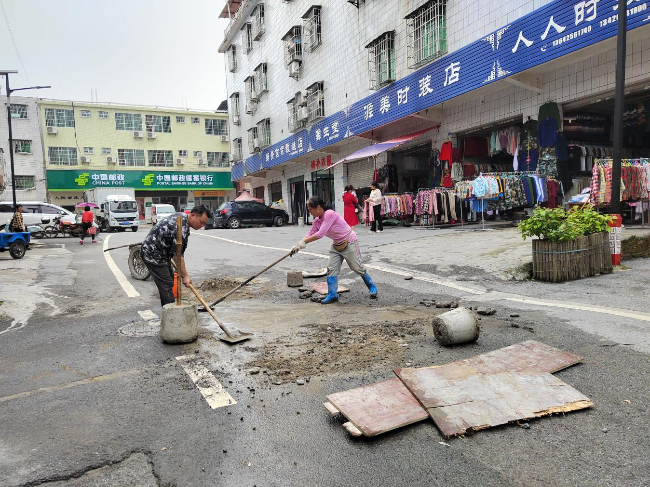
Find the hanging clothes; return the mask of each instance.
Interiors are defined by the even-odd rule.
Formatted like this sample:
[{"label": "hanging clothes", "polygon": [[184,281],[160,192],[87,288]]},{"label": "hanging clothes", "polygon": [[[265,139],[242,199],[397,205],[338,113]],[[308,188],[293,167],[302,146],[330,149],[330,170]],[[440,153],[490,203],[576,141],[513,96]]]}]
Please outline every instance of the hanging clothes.
[{"label": "hanging clothes", "polygon": [[555,119],[547,117],[547,118],[540,122],[539,127],[537,142],[540,147],[555,147],[557,140],[557,123]]},{"label": "hanging clothes", "polygon": [[451,162],[452,160],[452,143],[449,141],[447,141],[442,144],[442,146],[439,157],[440,161],[446,161]]},{"label": "hanging clothes", "polygon": [[557,130],[562,130],[563,115],[561,106],[554,102],[547,102],[540,106],[539,110],[538,119],[539,123],[547,118],[551,118],[555,121]]}]

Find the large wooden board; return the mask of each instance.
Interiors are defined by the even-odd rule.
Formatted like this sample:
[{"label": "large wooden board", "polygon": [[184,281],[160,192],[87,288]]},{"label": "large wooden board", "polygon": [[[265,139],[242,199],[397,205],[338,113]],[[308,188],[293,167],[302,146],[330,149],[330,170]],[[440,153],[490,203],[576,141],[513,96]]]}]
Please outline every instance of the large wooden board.
[{"label": "large wooden board", "polygon": [[396,378],[357,388],[329,395],[327,399],[333,405],[355,426],[366,436],[371,437],[394,429],[421,421],[428,417],[428,413],[418,402],[400,380]]},{"label": "large wooden board", "polygon": [[[327,282],[316,282],[312,284],[311,285],[311,286],[315,292],[316,292],[323,295],[327,295],[328,293],[328,289]],[[344,286],[338,285],[337,292],[338,293],[348,292],[351,290],[350,289]]]},{"label": "large wooden board", "polygon": [[581,361],[579,357],[534,341],[528,341],[464,360],[445,365],[414,369],[398,369],[394,371],[405,385],[425,408],[440,430],[446,437],[464,434],[468,429],[479,430],[522,419],[528,419],[559,412],[567,412],[593,406],[590,400],[572,387],[550,374]]}]

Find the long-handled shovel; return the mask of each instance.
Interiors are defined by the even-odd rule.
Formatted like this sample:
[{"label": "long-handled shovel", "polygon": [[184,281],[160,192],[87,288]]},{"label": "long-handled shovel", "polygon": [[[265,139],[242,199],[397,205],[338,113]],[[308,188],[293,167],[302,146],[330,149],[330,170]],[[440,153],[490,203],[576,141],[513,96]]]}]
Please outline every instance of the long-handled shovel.
[{"label": "long-handled shovel", "polygon": [[256,274],[250,277],[238,286],[219,298],[213,302],[207,307],[204,302],[204,308],[198,307],[198,312],[204,312],[213,309],[215,305],[216,305],[224,300],[229,296],[243,287],[249,283],[254,279],[271,268],[276,265],[283,260],[291,255],[291,251],[285,255],[274,262]]},{"label": "long-handled shovel", "polygon": [[254,335],[251,333],[246,333],[240,332],[239,335],[235,335],[228,330],[225,326],[218,318],[214,313],[211,308],[209,308],[204,300],[195,288],[190,284],[187,287],[194,293],[197,298],[210,314],[215,321],[223,331],[226,335],[226,337],[220,337],[221,340],[231,344],[236,343],[250,339]]}]

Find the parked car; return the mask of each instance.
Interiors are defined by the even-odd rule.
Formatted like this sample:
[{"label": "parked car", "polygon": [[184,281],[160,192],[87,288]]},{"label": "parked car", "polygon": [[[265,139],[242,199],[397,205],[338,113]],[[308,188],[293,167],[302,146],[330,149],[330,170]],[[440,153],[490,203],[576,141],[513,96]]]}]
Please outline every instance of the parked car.
[{"label": "parked car", "polygon": [[253,201],[247,201],[237,202],[233,201],[223,203],[216,211],[214,217],[214,228],[230,228],[235,229],[240,228],[242,224],[265,224],[269,227],[274,225],[280,227],[288,223],[288,215],[286,211],[277,209],[273,209],[266,205]]},{"label": "parked car", "polygon": [[[41,224],[43,218],[52,220],[54,216],[61,215],[63,222],[74,224],[76,221],[76,215],[65,209],[53,204],[35,201],[20,201],[16,203],[22,205],[22,215],[25,226]],[[12,202],[0,202],[0,224],[7,224],[13,217],[14,212]]]},{"label": "parked car", "polygon": [[167,204],[153,204],[151,208],[151,217],[153,225],[157,224],[158,220],[170,215],[176,212],[174,206]]}]

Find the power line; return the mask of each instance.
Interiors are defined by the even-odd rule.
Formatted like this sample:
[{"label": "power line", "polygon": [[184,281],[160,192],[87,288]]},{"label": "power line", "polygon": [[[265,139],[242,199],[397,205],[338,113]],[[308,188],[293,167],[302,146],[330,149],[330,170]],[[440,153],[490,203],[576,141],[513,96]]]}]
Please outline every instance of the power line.
[{"label": "power line", "polygon": [[12,32],[7,14],[4,5],[4,1],[0,0],[0,8],[2,9],[5,20],[15,51],[19,61],[29,85],[32,85],[31,81],[29,77],[21,56],[18,50],[16,42]]}]

